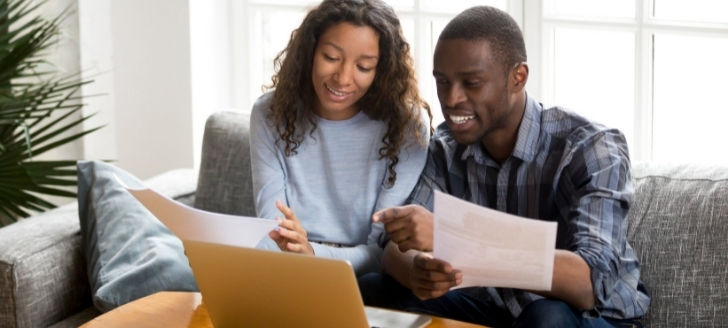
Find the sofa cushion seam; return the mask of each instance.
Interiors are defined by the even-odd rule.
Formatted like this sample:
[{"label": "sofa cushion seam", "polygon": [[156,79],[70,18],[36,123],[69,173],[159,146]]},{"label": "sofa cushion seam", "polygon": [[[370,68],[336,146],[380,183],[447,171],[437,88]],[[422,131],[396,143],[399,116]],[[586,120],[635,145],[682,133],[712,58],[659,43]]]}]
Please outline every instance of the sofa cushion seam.
[{"label": "sofa cushion seam", "polygon": [[0,262],[0,265],[7,267],[9,270],[11,280],[10,297],[10,301],[11,311],[9,312],[13,314],[14,324],[16,328],[18,325],[18,316],[16,302],[17,286],[15,274],[16,274],[15,268],[15,264],[13,264],[6,262]]},{"label": "sofa cushion seam", "polygon": [[661,178],[669,180],[686,181],[693,181],[697,182],[701,181],[710,182],[724,182],[728,181],[728,178],[711,179],[707,178],[690,178],[676,177],[661,175],[646,175],[648,176],[644,176],[634,177],[635,180],[641,180],[651,178]]}]

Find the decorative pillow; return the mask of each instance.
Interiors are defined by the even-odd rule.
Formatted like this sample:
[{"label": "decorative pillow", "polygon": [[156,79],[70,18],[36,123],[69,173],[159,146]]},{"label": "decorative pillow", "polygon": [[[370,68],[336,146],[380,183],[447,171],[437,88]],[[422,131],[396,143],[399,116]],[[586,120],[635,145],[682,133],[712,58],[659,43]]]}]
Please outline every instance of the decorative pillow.
[{"label": "decorative pillow", "polygon": [[197,291],[198,289],[180,240],[175,236],[140,203],[117,182],[115,175],[129,186],[138,186],[142,184],[139,180],[129,173],[113,165],[97,161],[79,161],[78,165],[78,205],[84,255],[87,263],[87,271],[94,305],[101,311],[107,311],[133,300],[161,291]]}]

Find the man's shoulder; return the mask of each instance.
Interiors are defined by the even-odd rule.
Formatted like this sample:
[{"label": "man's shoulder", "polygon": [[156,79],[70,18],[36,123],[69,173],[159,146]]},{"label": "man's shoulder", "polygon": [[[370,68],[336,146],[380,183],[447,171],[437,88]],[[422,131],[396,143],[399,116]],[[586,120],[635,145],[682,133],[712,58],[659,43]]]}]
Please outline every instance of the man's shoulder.
[{"label": "man's shoulder", "polygon": [[453,158],[461,154],[465,147],[464,145],[460,145],[453,137],[451,131],[445,122],[443,122],[437,126],[430,142],[429,149],[430,155],[437,158]]},{"label": "man's shoulder", "polygon": [[451,132],[446,122],[441,122],[435,129],[434,133],[432,137],[431,144],[438,143],[449,144],[450,142],[454,142]]},{"label": "man's shoulder", "polygon": [[590,119],[568,108],[559,106],[556,106],[548,108],[544,108],[541,115],[542,132],[547,134],[554,138],[566,140],[570,144],[579,143],[590,139],[599,138],[607,134],[622,135],[622,132],[615,128],[608,127],[596,121]]},{"label": "man's shoulder", "polygon": [[542,111],[542,134],[548,134],[550,140],[548,150],[550,154],[559,154],[560,164],[553,168],[559,171],[567,165],[577,169],[571,172],[580,174],[588,172],[591,166],[585,167],[587,160],[596,160],[603,164],[610,163],[629,166],[629,153],[627,141],[623,133],[617,129],[608,127],[563,107],[551,107]]}]

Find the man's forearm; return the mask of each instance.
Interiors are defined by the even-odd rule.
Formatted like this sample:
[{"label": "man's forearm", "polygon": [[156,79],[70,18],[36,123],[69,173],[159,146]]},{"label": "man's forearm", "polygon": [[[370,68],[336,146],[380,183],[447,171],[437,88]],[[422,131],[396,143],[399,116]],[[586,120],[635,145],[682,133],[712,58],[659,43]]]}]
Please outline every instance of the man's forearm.
[{"label": "man's forearm", "polygon": [[382,265],[383,271],[393,277],[398,282],[407,288],[411,289],[409,276],[414,258],[418,251],[410,250],[404,253],[400,252],[396,244],[390,241],[385,248],[382,257]]},{"label": "man's forearm", "polygon": [[591,271],[589,267],[582,257],[572,252],[564,250],[556,250],[554,260],[554,265],[551,291],[532,291],[535,293],[543,296],[561,300],[576,308],[584,310],[592,309],[595,305],[595,301],[591,277]]},{"label": "man's forearm", "polygon": [[[556,250],[554,260],[552,287],[550,291],[531,291],[537,294],[547,297],[559,299],[578,309],[591,309],[596,305],[590,276],[591,270],[585,261],[578,255],[572,252],[563,250]],[[388,274],[405,287],[412,289],[409,277],[414,258],[419,251],[411,250],[404,253],[400,252],[396,244],[390,241],[385,248],[382,257],[382,263],[383,271]]]}]

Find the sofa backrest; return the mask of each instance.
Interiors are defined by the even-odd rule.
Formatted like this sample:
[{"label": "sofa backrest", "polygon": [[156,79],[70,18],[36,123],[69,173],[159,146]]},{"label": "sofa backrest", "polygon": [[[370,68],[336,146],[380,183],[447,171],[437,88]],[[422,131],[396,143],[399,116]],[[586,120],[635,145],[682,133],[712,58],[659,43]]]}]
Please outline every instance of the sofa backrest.
[{"label": "sofa backrest", "polygon": [[652,303],[644,321],[645,327],[722,327],[728,323],[728,167],[689,165],[660,165],[648,163],[633,164],[633,178],[635,189],[635,200],[628,217],[628,239],[640,258],[642,278],[652,296]]},{"label": "sofa backrest", "polygon": [[243,112],[220,111],[211,115],[206,122],[203,139],[200,169],[195,197],[194,207],[209,211],[230,214],[250,216],[255,216],[250,162],[249,139],[249,113]]},{"label": "sofa backrest", "polygon": [[[719,327],[728,322],[728,167],[689,165],[660,165],[652,163],[634,163],[632,172],[635,190],[635,200],[628,217],[628,238],[641,262],[641,277],[652,297],[652,303],[644,322],[646,327]],[[222,111],[209,116],[205,128],[199,177],[194,206],[205,210],[238,215],[255,216],[249,155],[249,113]]]}]

